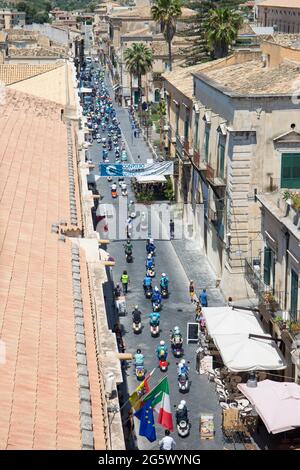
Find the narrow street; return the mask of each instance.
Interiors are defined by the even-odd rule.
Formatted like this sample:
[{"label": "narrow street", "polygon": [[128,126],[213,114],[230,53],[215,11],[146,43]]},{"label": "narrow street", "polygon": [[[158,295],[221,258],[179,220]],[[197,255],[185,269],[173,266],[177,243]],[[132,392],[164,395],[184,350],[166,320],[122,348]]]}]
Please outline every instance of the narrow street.
[{"label": "narrow street", "polygon": [[[213,384],[209,383],[206,375],[197,375],[195,367],[195,353],[197,344],[186,344],[187,322],[194,322],[194,306],[191,305],[188,290],[189,279],[194,279],[198,294],[203,287],[207,288],[210,305],[223,305],[224,301],[218,289],[215,288],[215,280],[206,258],[199,251],[195,243],[183,240],[165,241],[156,241],[157,248],[156,265],[157,275],[152,285],[159,284],[159,278],[162,272],[167,272],[170,282],[169,286],[170,296],[163,303],[161,314],[161,331],[158,338],[151,337],[148,317],[152,310],[150,301],[145,298],[142,286],[142,281],[145,274],[146,240],[133,240],[134,263],[127,264],[125,260],[123,235],[120,240],[111,241],[107,250],[116,259],[116,264],[112,271],[113,281],[117,284],[124,269],[127,269],[130,280],[129,292],[126,297],[127,315],[120,318],[126,351],[134,354],[139,347],[145,357],[145,365],[148,372],[156,368],[149,385],[156,385],[164,374],[159,370],[155,350],[162,338],[168,346],[169,369],[167,373],[169,382],[171,405],[174,412],[175,439],[178,449],[223,449],[224,445],[221,427],[221,410]],[[191,386],[189,392],[184,395],[178,391],[176,359],[170,351],[170,329],[179,326],[184,338],[184,358],[189,361]],[[129,162],[136,162],[139,154],[143,163],[152,156],[142,137],[134,138],[127,110],[119,107],[113,103],[122,129],[122,138],[125,142]],[[182,399],[186,399],[191,427],[189,436],[183,439],[177,436],[175,422],[175,408]],[[199,429],[200,413],[214,413],[215,438],[211,440],[200,440]],[[97,180],[97,188],[102,197],[101,204],[118,204],[118,199],[113,201],[110,190],[110,184],[104,177]],[[94,141],[89,150],[89,157],[95,165],[94,174],[99,175],[99,165],[102,161],[102,146]],[[134,334],[132,328],[131,312],[137,304],[142,313],[142,322],[143,328],[141,334]],[[133,391],[138,384],[135,375],[135,369],[133,363],[125,370],[129,393]],[[138,449],[153,449],[158,447],[157,441],[152,444],[143,437],[138,437]],[[156,426],[158,440],[165,434],[163,428]],[[130,180],[126,180],[129,192],[128,199],[134,199],[130,186]],[[106,73],[106,84],[113,98],[113,91]],[[135,420],[136,435],[138,434],[139,422]],[[110,324],[114,323],[116,319],[110,318]],[[110,151],[110,163],[114,160]]]}]

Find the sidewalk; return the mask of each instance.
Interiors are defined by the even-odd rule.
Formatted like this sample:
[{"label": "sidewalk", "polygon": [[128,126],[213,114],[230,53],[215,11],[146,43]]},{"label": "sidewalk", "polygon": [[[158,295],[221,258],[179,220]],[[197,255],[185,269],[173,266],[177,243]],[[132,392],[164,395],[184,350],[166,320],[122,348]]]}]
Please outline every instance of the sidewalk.
[{"label": "sidewalk", "polygon": [[206,256],[198,247],[196,242],[182,239],[183,240],[172,240],[171,242],[178,257],[184,269],[189,280],[193,280],[195,286],[197,297],[204,287],[207,289],[208,299],[208,306],[223,306],[226,304],[223,296],[219,288],[216,288],[216,277],[211,267],[210,266]]}]

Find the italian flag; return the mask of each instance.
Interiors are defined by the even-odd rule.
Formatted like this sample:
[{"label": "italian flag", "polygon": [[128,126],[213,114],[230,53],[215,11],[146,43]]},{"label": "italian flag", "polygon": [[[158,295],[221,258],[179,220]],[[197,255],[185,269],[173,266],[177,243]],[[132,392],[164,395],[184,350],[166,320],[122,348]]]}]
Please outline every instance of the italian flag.
[{"label": "italian flag", "polygon": [[151,400],[151,407],[155,409],[158,414],[158,424],[159,424],[166,429],[172,431],[174,430],[173,425],[171,408],[170,401],[168,380],[166,375],[146,396],[143,397],[143,404]]}]

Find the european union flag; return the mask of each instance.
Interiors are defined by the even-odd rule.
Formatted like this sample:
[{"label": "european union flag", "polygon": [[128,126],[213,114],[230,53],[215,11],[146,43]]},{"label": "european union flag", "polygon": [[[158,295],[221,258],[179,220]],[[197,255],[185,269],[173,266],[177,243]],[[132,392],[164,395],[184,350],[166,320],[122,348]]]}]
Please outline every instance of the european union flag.
[{"label": "european union flag", "polygon": [[151,404],[152,400],[150,400],[144,404],[135,414],[135,415],[139,420],[140,418],[140,424],[139,435],[142,436],[146,437],[150,442],[152,442],[156,440],[156,433],[154,421],[153,410],[151,406]]}]

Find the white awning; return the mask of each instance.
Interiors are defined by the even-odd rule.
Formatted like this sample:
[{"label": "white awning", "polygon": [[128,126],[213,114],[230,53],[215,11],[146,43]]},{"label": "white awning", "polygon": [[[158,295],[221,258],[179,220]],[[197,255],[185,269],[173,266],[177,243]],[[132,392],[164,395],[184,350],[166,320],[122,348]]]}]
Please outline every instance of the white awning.
[{"label": "white awning", "polygon": [[82,87],[79,89],[80,94],[81,93],[92,93],[93,89],[92,88]]},{"label": "white awning", "polygon": [[166,180],[165,176],[161,175],[151,175],[147,176],[140,176],[136,177],[136,181],[139,183],[162,183],[166,182]]},{"label": "white awning", "polygon": [[257,370],[280,370],[286,368],[286,362],[275,342],[269,339],[248,337],[252,334],[271,338],[271,335],[265,333],[261,323],[254,312],[230,307],[208,307],[203,309],[208,331],[220,353],[225,366],[230,370],[235,372]]}]

